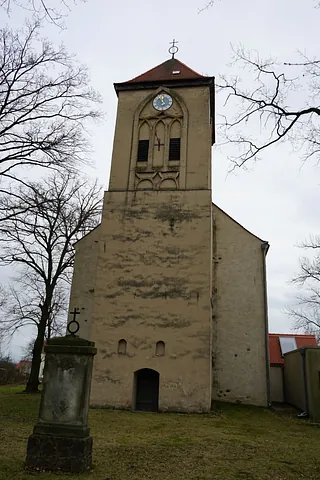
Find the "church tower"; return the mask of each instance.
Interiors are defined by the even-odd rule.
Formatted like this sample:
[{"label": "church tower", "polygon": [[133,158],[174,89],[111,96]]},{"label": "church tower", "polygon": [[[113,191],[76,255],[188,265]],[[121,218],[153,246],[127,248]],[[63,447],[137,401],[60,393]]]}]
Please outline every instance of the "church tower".
[{"label": "church tower", "polygon": [[77,250],[70,306],[76,305],[81,308],[79,335],[94,340],[98,349],[94,369],[91,398],[92,404],[103,404],[134,409],[204,411],[210,409],[211,395],[211,315],[212,267],[211,145],[214,137],[214,117],[213,78],[200,75],[175,58],[171,59],[130,81],[114,85],[118,98],[118,105],[109,188],[105,195],[101,225],[77,244]]},{"label": "church tower", "polygon": [[[171,55],[170,59],[134,79],[114,85],[118,98],[118,104],[109,188],[105,193],[101,224],[76,244],[76,255],[69,310],[79,307],[80,336],[94,341],[98,350],[95,359],[90,403],[135,410],[203,412],[210,409],[212,399],[228,394],[218,392],[231,392],[233,364],[226,366],[223,353],[213,382],[212,360],[219,350],[213,342],[222,337],[227,346],[228,340],[224,326],[236,311],[236,305],[225,308],[226,294],[220,298],[222,315],[213,335],[213,318],[217,318],[213,295],[213,277],[217,274],[215,245],[221,245],[221,251],[231,245],[220,234],[220,239],[213,238],[216,218],[224,220],[223,212],[213,213],[211,185],[211,147],[214,141],[214,78],[200,75]],[[264,345],[263,298],[262,293],[259,308],[259,346]],[[233,391],[248,399],[255,398],[241,391],[248,388],[243,381]],[[250,358],[247,350],[247,356],[238,367],[240,373],[256,360]],[[256,375],[260,383],[265,381],[265,363],[261,362]],[[260,240],[255,237],[253,244],[261,263]],[[256,403],[265,404],[265,387],[261,387],[261,394]],[[225,256],[226,264],[234,249],[232,245]],[[237,288],[243,304],[247,295]],[[233,226],[227,219],[226,227],[231,233]],[[221,278],[224,283],[227,270],[224,266]],[[259,263],[259,286],[263,280]]]}]

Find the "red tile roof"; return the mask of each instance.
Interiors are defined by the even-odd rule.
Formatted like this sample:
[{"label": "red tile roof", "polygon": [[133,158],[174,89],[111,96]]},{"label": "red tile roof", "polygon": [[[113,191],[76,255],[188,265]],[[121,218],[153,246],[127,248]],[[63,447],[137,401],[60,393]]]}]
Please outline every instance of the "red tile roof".
[{"label": "red tile roof", "polygon": [[32,361],[30,360],[20,360],[16,366],[16,368],[20,368],[25,365],[31,365]]},{"label": "red tile roof", "polygon": [[181,80],[186,80],[200,78],[208,78],[196,72],[186,65],[177,59],[175,57],[174,59],[170,59],[140,75],[124,83],[135,83],[155,81]]},{"label": "red tile roof", "polygon": [[279,337],[294,337],[296,340],[297,348],[308,347],[306,346],[318,347],[315,335],[295,334],[269,334],[269,347],[270,365],[284,365],[284,358],[282,357],[279,339]]}]

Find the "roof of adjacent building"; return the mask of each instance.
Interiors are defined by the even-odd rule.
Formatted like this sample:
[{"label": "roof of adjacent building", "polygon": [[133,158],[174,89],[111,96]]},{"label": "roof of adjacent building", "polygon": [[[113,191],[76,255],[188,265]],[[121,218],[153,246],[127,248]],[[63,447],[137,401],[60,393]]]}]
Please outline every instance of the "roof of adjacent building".
[{"label": "roof of adjacent building", "polygon": [[284,359],[281,352],[279,337],[291,337],[296,339],[297,348],[310,347],[317,347],[317,341],[315,335],[297,334],[277,334],[271,333],[273,334],[269,334],[269,347],[270,365],[284,365]]}]

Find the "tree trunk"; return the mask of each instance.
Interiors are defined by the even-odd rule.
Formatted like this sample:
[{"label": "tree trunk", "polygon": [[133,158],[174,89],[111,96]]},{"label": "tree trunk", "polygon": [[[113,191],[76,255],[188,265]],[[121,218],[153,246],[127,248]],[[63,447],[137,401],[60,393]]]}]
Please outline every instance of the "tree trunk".
[{"label": "tree trunk", "polygon": [[47,339],[48,341],[51,337],[52,324],[52,320],[51,317],[48,321],[47,335]]},{"label": "tree trunk", "polygon": [[48,319],[49,310],[46,304],[42,306],[41,319],[38,328],[37,336],[34,344],[32,360],[31,370],[29,378],[25,389],[26,393],[37,393],[39,384],[39,374],[41,362],[41,357],[45,336],[46,327]]}]

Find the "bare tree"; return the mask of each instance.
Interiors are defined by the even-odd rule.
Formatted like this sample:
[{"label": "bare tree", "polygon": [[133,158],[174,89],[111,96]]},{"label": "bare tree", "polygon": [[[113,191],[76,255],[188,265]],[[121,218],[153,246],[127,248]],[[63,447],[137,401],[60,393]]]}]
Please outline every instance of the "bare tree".
[{"label": "bare tree", "polygon": [[[199,10],[199,12],[201,12],[210,8],[211,7],[213,7],[217,2],[217,0],[208,0]],[[313,3],[314,3],[314,7],[318,7],[317,8],[320,6],[320,2],[318,0],[314,0]]]},{"label": "bare tree", "polygon": [[[23,282],[26,288],[32,284],[34,302],[29,307],[25,302],[28,298],[27,291],[25,296],[17,292],[11,316],[1,320],[2,329],[7,332],[13,331],[29,322],[37,327],[37,336],[34,344],[31,374],[26,387],[26,392],[36,392],[38,387],[38,377],[41,359],[41,353],[46,332],[54,327],[51,320],[58,297],[64,283],[70,282],[74,258],[74,249],[73,244],[97,225],[100,219],[101,207],[101,193],[96,183],[89,185],[87,181],[78,179],[70,173],[64,175],[55,172],[46,180],[32,184],[31,187],[22,186],[19,191],[20,203],[25,202],[30,206],[24,215],[18,215],[2,222],[0,226],[0,233],[3,239],[0,258],[3,264],[12,265],[20,268],[21,275],[25,275]],[[6,207],[9,211],[16,203],[16,199],[12,197],[5,197]]]},{"label": "bare tree", "polygon": [[[38,330],[41,320],[41,306],[44,302],[44,296],[43,279],[38,276],[34,271],[24,267],[9,289],[5,306],[2,308],[3,318],[0,322],[0,333],[7,337],[11,337],[19,330],[24,327],[29,326],[34,327]],[[65,332],[66,328],[68,293],[63,282],[59,279],[54,291],[48,315],[45,333],[46,340],[57,335],[61,335]]]},{"label": "bare tree", "polygon": [[[1,329],[0,330],[0,360],[6,357],[7,357],[8,353],[8,351],[7,353],[8,348],[4,333],[3,333]],[[7,294],[5,290],[1,285],[0,288],[0,312],[3,310],[7,302]]]},{"label": "bare tree", "polygon": [[95,105],[101,98],[90,86],[87,68],[78,64],[74,56],[68,54],[63,46],[56,48],[48,41],[39,39],[39,23],[25,26],[23,31],[14,32],[6,28],[0,30],[0,193],[16,193],[16,186],[11,188],[5,183],[18,180],[24,182],[25,167],[58,168],[72,169],[78,164],[85,161],[88,154],[88,137],[86,129],[86,120],[99,118],[100,114]]},{"label": "bare tree", "polygon": [[22,360],[26,360],[31,361],[32,359],[33,351],[35,340],[33,337],[32,339],[28,341],[28,342],[22,349]]},{"label": "bare tree", "polygon": [[225,141],[234,146],[236,151],[235,155],[231,157],[234,167],[244,166],[247,162],[253,159],[259,159],[264,150],[278,143],[290,140],[296,148],[302,148],[304,160],[313,157],[319,162],[320,146],[320,107],[319,103],[320,83],[320,60],[316,58],[309,58],[301,53],[298,61],[278,63],[272,59],[262,60],[257,52],[247,52],[243,47],[239,47],[234,50],[234,59],[233,66],[239,66],[250,74],[244,82],[239,76],[229,77],[223,76],[218,84],[219,91],[226,94],[226,104],[232,104],[231,114],[223,119],[221,126],[225,137]]},{"label": "bare tree", "polygon": [[300,272],[293,278],[292,283],[303,289],[303,293],[297,296],[297,305],[293,307],[288,308],[287,312],[293,320],[296,329],[309,334],[315,334],[319,342],[320,339],[320,236],[313,236],[301,244],[302,248],[315,253],[312,259],[304,256],[300,258]]},{"label": "bare tree", "polygon": [[0,360],[2,359],[6,356],[7,348],[5,337],[2,331],[0,329]]},{"label": "bare tree", "polygon": [[[54,24],[60,27],[64,27],[64,20],[70,12],[73,6],[77,4],[77,0],[0,0],[0,6],[5,9],[8,15],[11,14],[13,5],[17,6],[29,12],[37,17],[41,19],[45,19]],[[79,0],[84,2],[87,0]]]}]

